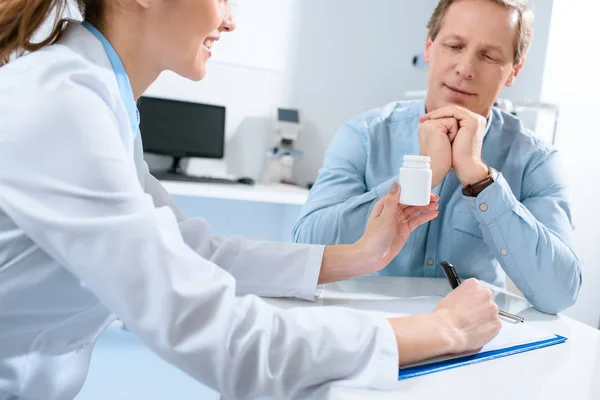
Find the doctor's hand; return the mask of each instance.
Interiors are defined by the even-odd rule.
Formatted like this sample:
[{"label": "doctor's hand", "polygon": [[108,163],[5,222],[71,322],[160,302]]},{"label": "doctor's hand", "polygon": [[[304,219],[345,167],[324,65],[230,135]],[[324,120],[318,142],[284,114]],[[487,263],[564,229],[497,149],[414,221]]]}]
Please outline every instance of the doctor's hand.
[{"label": "doctor's hand", "polygon": [[489,289],[485,288],[475,279],[468,279],[461,284],[446,297],[440,301],[435,310],[429,314],[414,315],[401,318],[392,318],[388,320],[395,332],[399,354],[399,365],[405,365],[444,355],[459,354],[479,350],[499,333],[501,324],[498,314],[498,307],[493,301],[492,293]]},{"label": "doctor's hand", "polygon": [[399,253],[408,239],[411,232],[421,225],[434,219],[437,215],[439,197],[431,194],[431,202],[428,206],[419,207],[407,206],[399,204],[400,190],[398,183],[394,181],[388,194],[376,203],[371,213],[364,233],[358,241],[351,245],[334,245],[325,247],[318,283],[322,284],[355,278],[379,271],[388,265]]},{"label": "doctor's hand", "polygon": [[454,119],[458,125],[458,131],[452,141],[452,165],[457,177],[464,186],[476,183],[486,178],[489,170],[482,160],[482,148],[487,122],[484,117],[460,106],[452,105],[431,112],[419,118],[423,125],[436,121],[440,123],[449,119]]},{"label": "doctor's hand", "polygon": [[456,119],[452,118],[436,119],[426,120],[419,125],[418,132],[419,142],[422,156],[427,156],[431,158],[432,180],[432,187],[438,186],[450,171],[452,167],[452,150],[451,143],[455,138],[458,131],[458,123]]},{"label": "doctor's hand", "polygon": [[399,254],[410,235],[417,227],[430,221],[438,215],[438,195],[432,195],[430,204],[422,207],[406,206],[399,203],[401,188],[395,180],[387,195],[376,203],[369,218],[364,234],[355,244],[366,258],[363,275],[379,271],[385,267]]}]

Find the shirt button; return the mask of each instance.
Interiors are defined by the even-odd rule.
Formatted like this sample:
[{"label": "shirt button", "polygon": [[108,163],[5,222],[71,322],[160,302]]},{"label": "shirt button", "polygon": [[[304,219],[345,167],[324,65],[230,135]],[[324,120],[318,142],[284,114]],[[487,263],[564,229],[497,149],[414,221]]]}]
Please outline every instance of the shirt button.
[{"label": "shirt button", "polygon": [[506,249],[502,249],[500,253],[501,253],[502,256],[506,256],[508,255],[508,251]]},{"label": "shirt button", "polygon": [[427,260],[427,264],[430,266],[433,266],[434,264],[434,260],[432,258],[428,258]]},{"label": "shirt button", "polygon": [[485,203],[481,203],[479,207],[479,208],[482,212],[486,212],[489,208],[487,204]]}]

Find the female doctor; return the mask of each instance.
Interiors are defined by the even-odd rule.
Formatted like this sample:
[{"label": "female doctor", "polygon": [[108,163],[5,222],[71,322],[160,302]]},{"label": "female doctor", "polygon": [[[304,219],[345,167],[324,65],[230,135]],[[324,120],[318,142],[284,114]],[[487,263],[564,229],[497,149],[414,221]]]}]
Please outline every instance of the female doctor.
[{"label": "female doctor", "polygon": [[[0,4],[0,82],[0,390],[0,399],[61,400],[74,398],[84,382],[94,342],[116,316],[161,357],[229,398],[238,399],[268,395],[280,398],[301,398],[322,385],[336,381],[342,384],[383,389],[391,387],[397,378],[397,366],[444,354],[479,348],[497,334],[500,325],[490,291],[469,280],[445,298],[431,314],[381,320],[347,309],[298,309],[285,311],[266,305],[257,295],[314,299],[319,284],[351,278],[378,271],[397,255],[412,230],[436,216],[436,199],[422,209],[398,205],[399,191],[397,184],[375,206],[363,237],[353,245],[329,247],[248,241],[241,238],[211,238],[206,222],[186,219],[156,180],[151,177],[143,160],[135,101],[162,71],[171,70],[194,81],[205,77],[205,65],[220,34],[234,30],[227,0],[78,0],[86,22],[59,23],[49,39],[33,45],[30,38],[54,8],[64,9],[68,0],[3,0]],[[16,59],[8,57],[24,50],[29,54]]]}]

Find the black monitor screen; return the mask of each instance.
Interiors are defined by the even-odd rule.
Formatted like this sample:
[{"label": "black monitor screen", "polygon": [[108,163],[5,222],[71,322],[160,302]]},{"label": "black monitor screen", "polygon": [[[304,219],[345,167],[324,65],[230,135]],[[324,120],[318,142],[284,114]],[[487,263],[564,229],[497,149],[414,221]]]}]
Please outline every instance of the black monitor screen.
[{"label": "black monitor screen", "polygon": [[286,109],[278,109],[278,120],[282,122],[286,122],[299,123],[299,115],[298,110]]},{"label": "black monitor screen", "polygon": [[149,97],[141,97],[138,103],[140,115],[140,128],[145,152],[182,157],[224,158],[225,129],[225,107]]}]

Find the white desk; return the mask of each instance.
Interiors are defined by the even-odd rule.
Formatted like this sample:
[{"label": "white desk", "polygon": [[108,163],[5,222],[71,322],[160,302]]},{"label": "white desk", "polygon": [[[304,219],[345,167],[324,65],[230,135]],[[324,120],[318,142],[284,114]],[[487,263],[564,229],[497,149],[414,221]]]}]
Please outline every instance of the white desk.
[{"label": "white desk", "polygon": [[[524,316],[529,324],[570,338],[565,344],[398,382],[395,392],[378,392],[332,387],[323,392],[315,393],[314,399],[341,400],[376,399],[417,399],[498,400],[502,399],[547,400],[557,399],[600,400],[600,332],[564,316],[550,316],[537,312],[525,301],[503,291],[495,290],[495,298],[501,309]],[[181,400],[218,399],[218,394],[203,386],[158,358],[129,333],[111,328],[96,346],[87,382],[77,400],[127,400],[134,399],[157,400],[167,398]],[[444,279],[369,278],[327,285],[321,299],[315,303],[281,299],[267,299],[270,303],[284,308],[366,304],[365,300],[393,299],[427,295],[446,295],[449,291],[449,285]]]},{"label": "white desk", "polygon": [[161,181],[162,184],[171,195],[175,195],[234,200],[295,205],[302,205],[306,202],[308,194],[308,190],[303,188],[294,186],[281,184],[267,185],[256,184],[256,185],[200,183],[188,182]]},{"label": "white desk", "polygon": [[[398,382],[394,392],[386,393],[332,387],[325,398],[333,400],[378,399],[451,399],[464,400],[477,399],[496,400],[512,398],[516,399],[539,400],[559,399],[600,400],[600,331],[564,316],[549,316],[536,311],[527,302],[504,291],[495,290],[495,299],[501,309],[525,317],[527,323],[556,334],[566,336],[569,340],[564,344],[525,353]],[[425,295],[445,295],[449,290],[448,283],[444,280],[393,278],[364,278],[359,282],[347,282],[328,285],[323,296],[322,305],[351,304],[359,299],[379,299],[383,296],[402,297]]]}]

